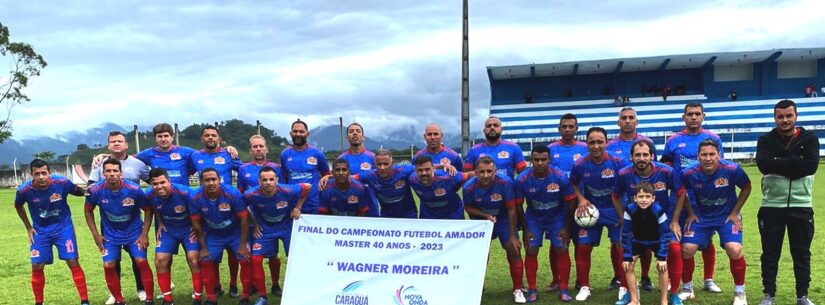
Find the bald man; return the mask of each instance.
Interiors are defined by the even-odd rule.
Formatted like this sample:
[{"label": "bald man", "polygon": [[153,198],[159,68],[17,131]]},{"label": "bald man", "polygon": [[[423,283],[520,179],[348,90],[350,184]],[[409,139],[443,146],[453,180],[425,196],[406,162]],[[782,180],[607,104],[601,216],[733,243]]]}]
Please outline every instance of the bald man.
[{"label": "bald man", "polygon": [[439,125],[435,123],[429,123],[425,128],[424,135],[424,139],[427,146],[416,153],[414,157],[418,157],[422,155],[427,155],[435,162],[439,164],[447,164],[459,169],[463,168],[463,162],[459,154],[442,143],[443,134]]}]

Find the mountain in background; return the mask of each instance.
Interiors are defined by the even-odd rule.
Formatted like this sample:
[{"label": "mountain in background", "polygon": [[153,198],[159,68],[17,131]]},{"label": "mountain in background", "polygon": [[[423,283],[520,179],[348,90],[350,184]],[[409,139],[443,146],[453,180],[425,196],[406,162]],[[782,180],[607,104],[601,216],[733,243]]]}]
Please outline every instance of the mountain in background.
[{"label": "mountain in background", "polygon": [[[423,127],[408,126],[393,131],[384,135],[376,136],[371,136],[372,132],[368,129],[365,130],[365,137],[364,146],[371,150],[376,150],[380,148],[395,149],[409,149],[411,144],[418,148],[423,148],[425,144],[423,137]],[[309,140],[310,144],[325,151],[332,150],[341,150],[341,133],[339,125],[328,125],[314,128],[310,130],[310,135]],[[446,133],[442,141],[445,145],[454,149],[460,147],[460,134],[454,134]],[[471,133],[471,138],[482,138],[482,132]],[[344,137],[344,148],[349,146]]]},{"label": "mountain in background", "polygon": [[19,140],[9,139],[0,144],[0,164],[12,164],[16,157],[18,165],[29,163],[33,158],[33,154],[46,151],[52,151],[57,156],[67,155],[76,150],[78,145],[85,144],[90,147],[106,146],[108,132],[116,130],[126,133],[128,131],[123,127],[113,123],[104,123],[101,126],[83,131],[75,131],[69,132],[53,137],[38,137]]}]

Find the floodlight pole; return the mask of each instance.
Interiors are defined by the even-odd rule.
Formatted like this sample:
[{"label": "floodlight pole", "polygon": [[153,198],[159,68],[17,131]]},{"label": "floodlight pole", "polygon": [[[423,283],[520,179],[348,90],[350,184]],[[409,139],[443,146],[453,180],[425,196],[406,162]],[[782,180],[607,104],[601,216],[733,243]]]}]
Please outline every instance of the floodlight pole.
[{"label": "floodlight pole", "polygon": [[462,52],[462,69],[461,92],[461,137],[462,141],[461,146],[461,152],[462,156],[466,156],[470,146],[469,131],[469,58],[468,35],[468,0],[463,0],[463,35],[462,39],[463,43]]},{"label": "floodlight pole", "polygon": [[138,127],[137,125],[133,125],[133,129],[135,140],[136,153],[137,152],[141,152],[140,147],[139,134]]},{"label": "floodlight pole", "polygon": [[17,163],[16,165],[17,158],[14,158],[13,162],[14,178],[15,183],[15,187],[19,185],[19,183],[17,171]]}]

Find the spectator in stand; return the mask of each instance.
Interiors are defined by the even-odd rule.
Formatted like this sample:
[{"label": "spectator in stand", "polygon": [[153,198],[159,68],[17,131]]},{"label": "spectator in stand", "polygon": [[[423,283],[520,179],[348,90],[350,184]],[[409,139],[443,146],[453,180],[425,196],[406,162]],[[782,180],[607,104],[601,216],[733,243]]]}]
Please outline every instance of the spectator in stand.
[{"label": "spectator in stand", "polygon": [[812,97],[817,97],[818,95],[817,91],[814,84],[810,84],[809,86],[810,86],[812,94]]},{"label": "spectator in stand", "polygon": [[806,98],[807,97],[813,97],[814,93],[814,87],[810,84],[806,86],[804,90]]},{"label": "spectator in stand", "polygon": [[622,101],[622,106],[626,106],[630,104],[630,98],[627,96],[625,96]]},{"label": "spectator in stand", "polygon": [[614,99],[613,105],[619,107],[621,107],[623,104],[623,100],[621,96],[616,96]]},{"label": "spectator in stand", "polygon": [[730,89],[728,97],[731,101],[736,101],[737,99],[737,95],[736,90],[732,89]]},{"label": "spectator in stand", "polygon": [[669,85],[667,83],[662,89],[662,93],[663,101],[667,101],[667,97],[671,94],[671,89]]}]

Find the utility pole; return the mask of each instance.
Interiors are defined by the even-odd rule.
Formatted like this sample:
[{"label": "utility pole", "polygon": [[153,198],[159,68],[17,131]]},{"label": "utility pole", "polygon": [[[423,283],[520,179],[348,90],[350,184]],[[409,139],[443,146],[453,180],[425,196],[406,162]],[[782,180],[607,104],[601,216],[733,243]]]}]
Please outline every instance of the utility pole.
[{"label": "utility pole", "polygon": [[468,35],[468,0],[463,0],[463,34],[462,41],[463,45],[462,52],[462,63],[461,100],[461,137],[462,141],[461,148],[461,152],[462,156],[466,156],[470,146],[469,131],[469,58]]}]

